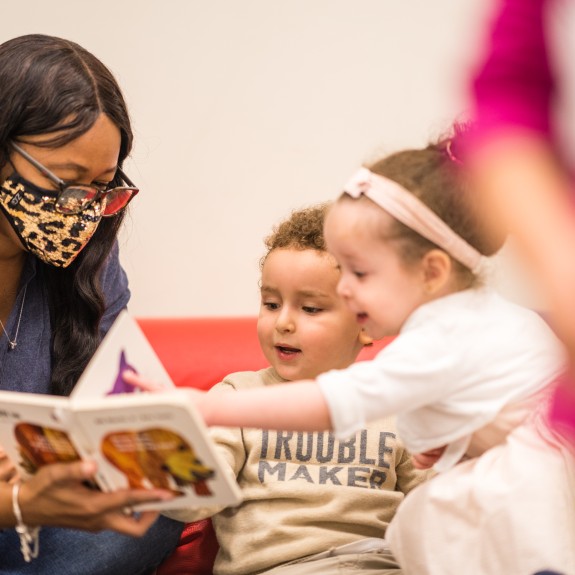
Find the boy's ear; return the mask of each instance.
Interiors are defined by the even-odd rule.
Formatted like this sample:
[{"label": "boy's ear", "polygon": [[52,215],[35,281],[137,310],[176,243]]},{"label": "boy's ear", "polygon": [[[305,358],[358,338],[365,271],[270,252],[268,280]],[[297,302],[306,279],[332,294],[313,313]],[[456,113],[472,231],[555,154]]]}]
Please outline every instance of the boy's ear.
[{"label": "boy's ear", "polygon": [[367,346],[372,344],[373,342],[373,338],[371,338],[362,328],[359,334],[359,341],[363,346]]},{"label": "boy's ear", "polygon": [[438,292],[444,287],[451,277],[452,265],[451,259],[443,250],[437,249],[432,249],[423,256],[423,270],[425,290],[427,294],[433,294]]}]

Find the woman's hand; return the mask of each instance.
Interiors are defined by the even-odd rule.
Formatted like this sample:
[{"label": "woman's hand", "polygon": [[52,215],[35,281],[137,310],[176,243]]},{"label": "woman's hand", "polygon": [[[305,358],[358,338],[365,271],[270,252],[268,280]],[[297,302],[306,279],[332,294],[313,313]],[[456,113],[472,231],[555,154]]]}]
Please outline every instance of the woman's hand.
[{"label": "woman's hand", "polygon": [[86,487],[85,482],[93,478],[97,468],[95,462],[86,461],[44,466],[30,479],[21,484],[19,500],[24,523],[30,526],[55,526],[80,529],[93,532],[108,529],[132,536],[143,536],[157,518],[159,512],[153,511],[140,512],[135,515],[131,513],[132,507],[141,503],[174,499],[173,494],[162,490],[121,490],[111,493],[105,493]]},{"label": "woman's hand", "polygon": [[18,480],[19,476],[17,470],[12,462],[5,453],[0,445],[0,482],[4,482],[13,483]]}]

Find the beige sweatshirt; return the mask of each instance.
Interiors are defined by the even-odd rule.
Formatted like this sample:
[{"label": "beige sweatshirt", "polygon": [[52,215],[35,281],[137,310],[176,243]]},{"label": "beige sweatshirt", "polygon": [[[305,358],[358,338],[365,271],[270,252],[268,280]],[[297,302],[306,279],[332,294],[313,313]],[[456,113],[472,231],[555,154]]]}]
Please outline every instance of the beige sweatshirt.
[{"label": "beige sweatshirt", "polygon": [[[388,524],[405,495],[430,474],[413,469],[408,453],[398,439],[393,417],[369,425],[348,441],[336,440],[331,432],[307,433],[212,427],[210,431],[243,492],[244,500],[237,508],[170,511],[165,514],[181,520],[192,521],[211,515],[220,546],[214,569],[215,575],[243,575],[254,574],[302,557],[369,537],[383,537]],[[232,373],[209,392],[216,393],[276,384],[283,381],[271,367],[257,372]]]}]

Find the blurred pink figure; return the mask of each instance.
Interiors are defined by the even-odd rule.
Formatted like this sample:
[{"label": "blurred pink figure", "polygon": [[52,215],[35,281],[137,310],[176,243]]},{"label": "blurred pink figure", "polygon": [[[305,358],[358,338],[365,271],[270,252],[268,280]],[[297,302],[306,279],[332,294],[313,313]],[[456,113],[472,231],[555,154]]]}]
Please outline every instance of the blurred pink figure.
[{"label": "blurred pink figure", "polygon": [[485,195],[487,211],[486,218],[495,231],[502,226],[515,236],[526,260],[540,280],[542,290],[547,302],[553,326],[567,347],[574,368],[572,373],[561,381],[550,413],[556,429],[575,438],[575,384],[573,378],[575,371],[575,223],[573,181],[552,120],[554,99],[558,87],[549,55],[547,28],[550,12],[560,4],[555,0],[502,0],[491,30],[485,57],[472,80],[472,100],[474,107],[474,129],[467,142],[467,160],[471,167],[479,192]]}]

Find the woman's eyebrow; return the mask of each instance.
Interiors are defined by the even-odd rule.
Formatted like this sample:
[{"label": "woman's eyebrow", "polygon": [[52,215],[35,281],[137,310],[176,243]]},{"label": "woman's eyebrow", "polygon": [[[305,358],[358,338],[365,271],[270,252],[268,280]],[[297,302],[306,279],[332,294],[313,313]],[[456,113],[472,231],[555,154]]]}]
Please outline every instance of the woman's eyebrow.
[{"label": "woman's eyebrow", "polygon": [[[74,171],[81,175],[86,173],[90,170],[85,166],[81,165],[74,162],[66,162],[64,163],[47,163],[46,166],[50,171],[57,170],[67,170]],[[115,173],[117,169],[117,164],[111,167],[104,170],[101,174]]]}]

